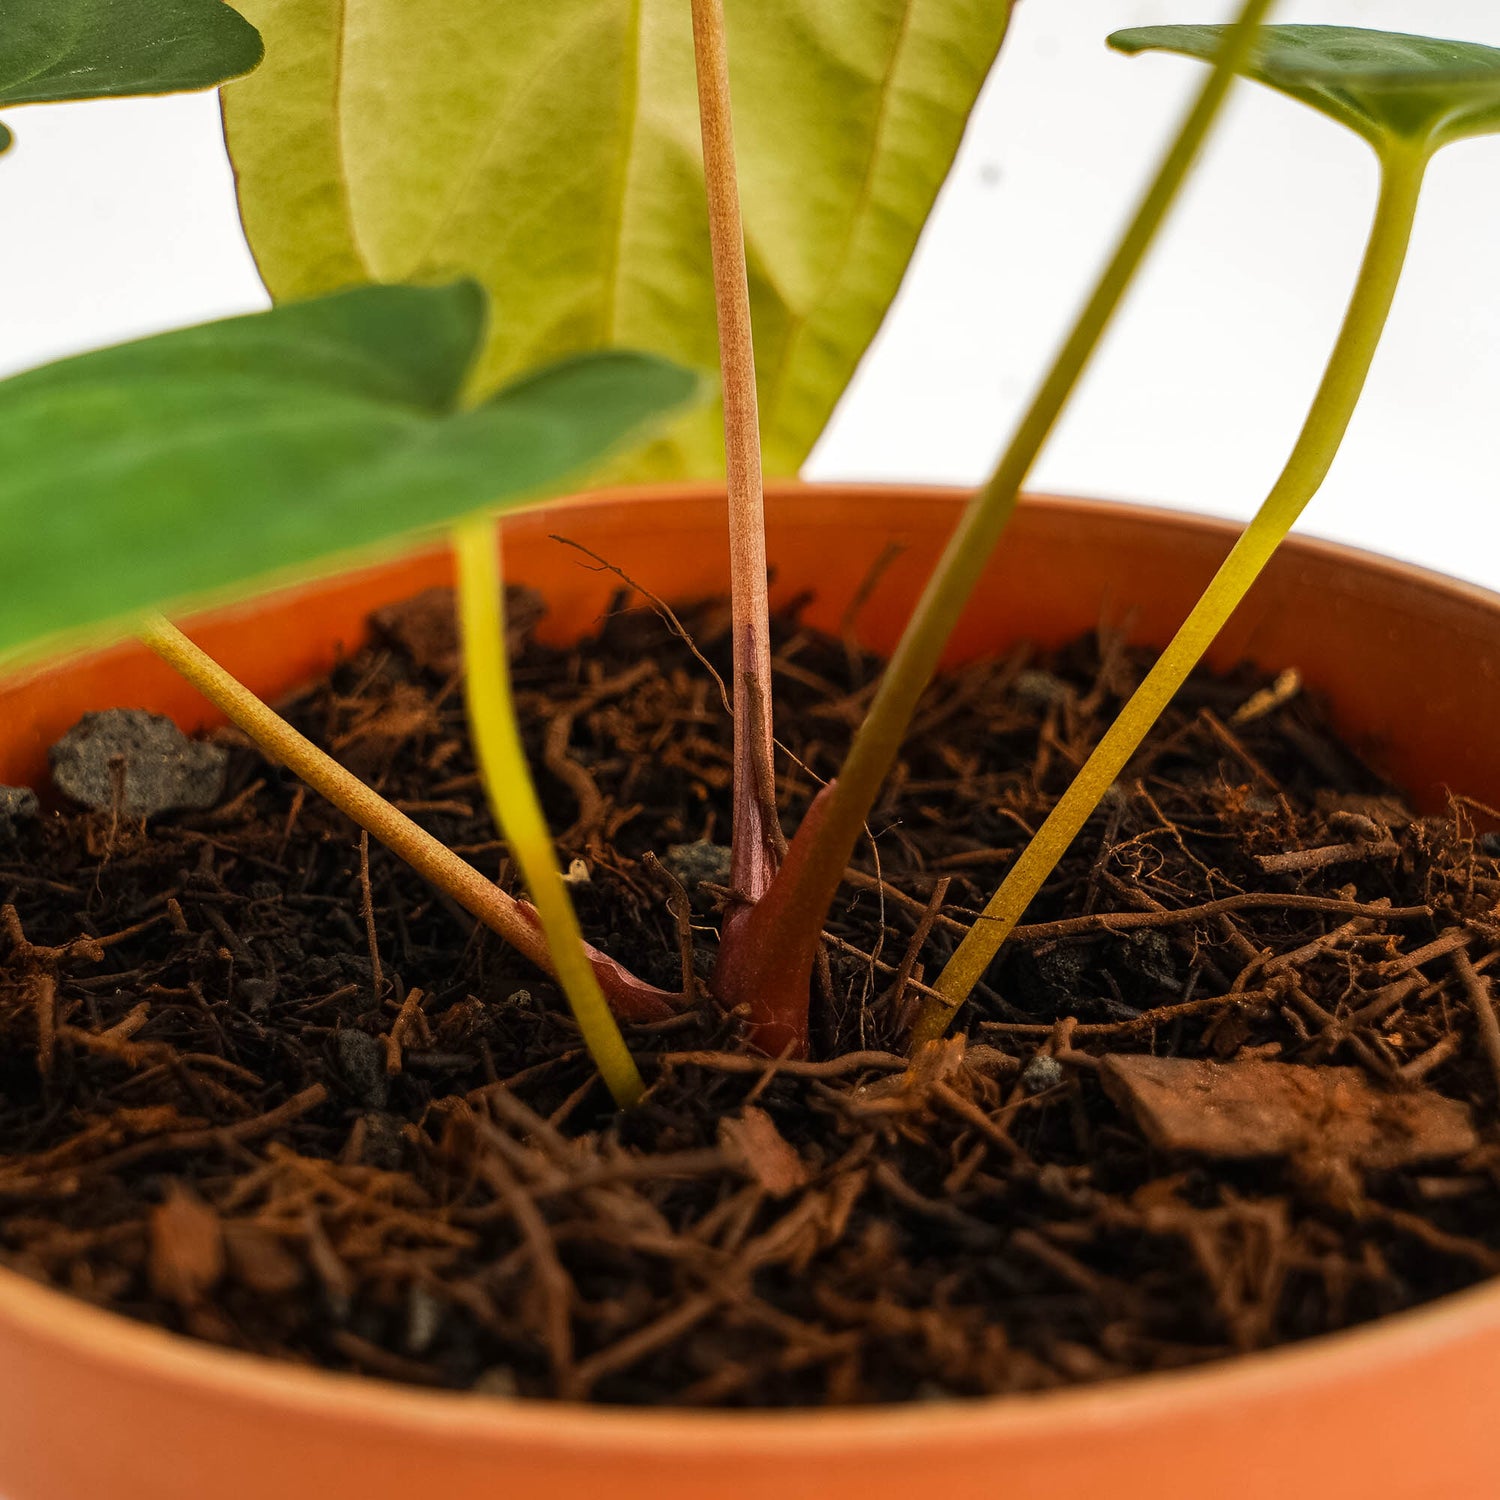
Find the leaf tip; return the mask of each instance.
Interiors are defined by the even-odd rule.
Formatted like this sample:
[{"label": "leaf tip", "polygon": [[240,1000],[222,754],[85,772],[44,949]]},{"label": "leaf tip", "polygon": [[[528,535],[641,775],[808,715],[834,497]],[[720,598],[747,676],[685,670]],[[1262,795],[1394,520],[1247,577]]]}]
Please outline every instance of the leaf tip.
[{"label": "leaf tip", "polygon": [[1106,38],[1106,45],[1112,49],[1127,55],[1136,55],[1150,48],[1152,44],[1147,33],[1151,28],[1127,28],[1110,33]]}]

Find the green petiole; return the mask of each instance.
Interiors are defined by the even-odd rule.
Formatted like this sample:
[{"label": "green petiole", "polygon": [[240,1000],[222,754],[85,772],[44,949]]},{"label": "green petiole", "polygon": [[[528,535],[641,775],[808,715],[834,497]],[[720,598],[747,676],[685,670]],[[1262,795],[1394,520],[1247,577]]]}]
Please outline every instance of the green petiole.
[{"label": "green petiole", "polygon": [[1381,190],[1374,222],[1354,291],[1337,341],[1299,437],[1285,469],[1191,613],[1018,859],[978,920],[961,942],[933,986],[946,1000],[928,999],[913,1030],[913,1045],[941,1035],[1075,837],[1242,599],[1324,480],[1341,443],[1359,399],[1389,313],[1405,259],[1429,152],[1409,147],[1383,156]]}]

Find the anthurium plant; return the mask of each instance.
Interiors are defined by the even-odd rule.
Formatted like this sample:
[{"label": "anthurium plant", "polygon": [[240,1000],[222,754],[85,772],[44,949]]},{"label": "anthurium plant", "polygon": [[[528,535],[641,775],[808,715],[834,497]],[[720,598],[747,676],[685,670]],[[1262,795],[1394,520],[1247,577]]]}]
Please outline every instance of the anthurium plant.
[{"label": "anthurium plant", "polygon": [[[1346,28],[1266,25],[1273,0],[1248,0],[1234,25],[1145,27],[1110,39],[1121,52],[1175,51],[1213,66],[991,477],[969,504],[884,673],[842,769],[789,838],[777,818],[761,472],[792,469],[806,453],[888,304],[1006,25],[1009,7],[926,0],[903,15],[859,5],[709,0],[445,6],[445,25],[396,0],[351,9],[318,0],[248,0],[243,9],[265,36],[267,63],[226,93],[226,117],[248,237],[277,304],[271,311],[87,355],[0,384],[0,512],[20,539],[0,560],[0,649],[110,626],[135,630],[263,747],[559,981],[615,1101],[630,1106],[644,1087],[616,1021],[665,1016],[676,1002],[589,946],[568,898],[528,771],[507,677],[498,512],[538,500],[587,469],[623,475],[725,472],[734,646],[732,887],[710,989],[773,1056],[807,1051],[812,975],[831,901],[946,643],[1012,514],[1022,485],[1188,175],[1236,77],[1253,78],[1353,128],[1376,150],[1383,190],[1339,339],[1283,474],[1213,582],[963,941],[917,1011],[912,1047],[939,1038],[1071,842],[1322,482],[1355,408],[1395,294],[1427,162],[1445,144],[1500,130],[1500,52],[1482,46]],[[154,611],[437,527],[447,527],[455,553],[470,724],[491,807],[532,899],[514,900],[279,719]],[[102,92],[203,85],[253,65],[259,43],[222,5],[137,0],[141,18],[180,40],[199,11],[214,17],[180,57],[108,71],[124,51],[103,23],[68,32],[76,57],[32,21],[35,89],[60,70]],[[721,400],[696,375],[718,346]],[[0,102],[60,96],[4,90]]]}]

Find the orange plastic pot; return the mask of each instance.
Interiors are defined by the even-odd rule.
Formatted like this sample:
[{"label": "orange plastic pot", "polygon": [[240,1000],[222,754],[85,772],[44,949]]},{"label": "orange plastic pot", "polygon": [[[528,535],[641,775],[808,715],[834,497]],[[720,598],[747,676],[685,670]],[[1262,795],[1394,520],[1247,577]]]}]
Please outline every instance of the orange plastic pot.
[{"label": "orange plastic pot", "polygon": [[[950,1500],[1266,1500],[1486,1500],[1500,1491],[1500,1283],[1345,1334],[1190,1371],[1040,1396],[850,1412],[727,1414],[587,1408],[423,1392],[369,1379],[324,1374],[227,1353],[128,1322],[0,1271],[0,1494],[11,1500],[496,1500],[908,1500],[927,1494]],[[1500,804],[1500,598],[1390,561],[1312,541],[1293,541],[1272,565],[1217,648],[1221,663],[1249,655],[1270,668],[1294,664],[1333,701],[1342,730],[1429,806],[1449,787]],[[1232,542],[1233,527],[1213,520],[1072,500],[1034,500],[1023,507],[952,647],[955,660],[1026,638],[1053,643],[1109,620],[1149,644],[1163,642]],[[593,497],[517,519],[507,527],[510,574],[547,594],[553,636],[573,636],[594,621],[618,582],[548,534],[580,540],[659,593],[680,599],[722,589],[726,569],[721,496],[703,488]],[[784,486],[769,496],[770,551],[780,598],[812,590],[812,620],[832,626],[888,541],[905,547],[861,614],[862,633],[873,646],[890,645],[954,518],[961,497],[950,491]],[[431,551],[219,612],[191,624],[192,634],[260,692],[276,695],[359,643],[369,609],[447,577],[446,557]],[[38,780],[47,743],[89,708],[136,705],[170,713],[189,728],[211,722],[202,702],[143,651],[127,645],[0,685],[0,781]]]}]

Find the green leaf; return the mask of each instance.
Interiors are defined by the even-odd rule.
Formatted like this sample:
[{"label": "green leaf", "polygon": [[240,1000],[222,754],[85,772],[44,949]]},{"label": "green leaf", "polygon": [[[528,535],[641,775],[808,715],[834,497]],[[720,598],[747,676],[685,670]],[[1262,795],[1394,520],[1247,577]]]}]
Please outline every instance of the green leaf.
[{"label": "green leaf", "polygon": [[[362,279],[396,281],[456,271],[478,277],[497,310],[478,376],[484,390],[539,360],[601,345],[646,348],[699,369],[718,365],[688,0],[445,0],[439,9],[405,0],[238,0],[268,39],[268,65],[225,93],[226,124],[248,238],[273,297],[304,295]],[[891,301],[1009,20],[1010,0],[725,0],[767,467],[790,472],[806,455]],[[702,408],[632,472],[668,475],[722,470],[720,410]]]},{"label": "green leaf", "polygon": [[446,286],[364,288],[139,341],[60,362],[0,383],[0,650],[169,600],[221,588],[440,523],[480,508],[529,499],[558,484],[694,394],[698,378],[655,357],[620,351],[577,357],[515,381],[479,407],[461,407],[460,394],[484,331],[484,295],[472,281]]},{"label": "green leaf", "polygon": [[[176,92],[208,88],[253,69],[263,56],[259,33],[223,0],[4,0],[0,7],[0,106]],[[10,133],[0,125],[0,152],[10,144]]]},{"label": "green leaf", "polygon": [[[1264,27],[1253,61],[1246,74],[1348,125],[1381,151],[1408,144],[1429,151],[1463,138],[1500,132],[1500,50],[1474,43],[1347,27],[1289,25]],[[1211,61],[1217,53],[1224,26],[1175,24],[1119,31],[1109,38],[1110,45],[1130,54],[1159,49]]]}]

